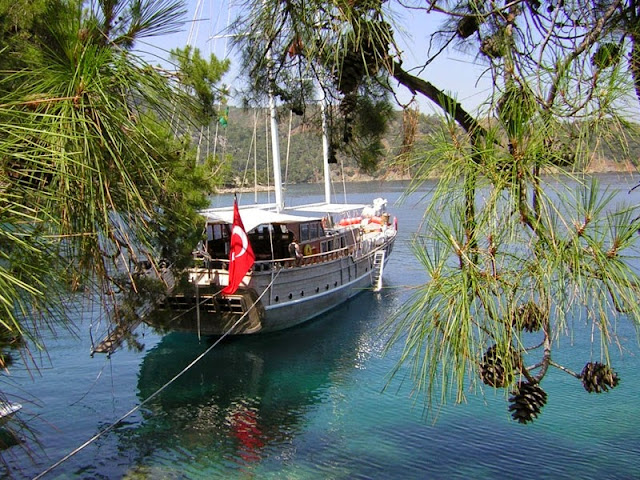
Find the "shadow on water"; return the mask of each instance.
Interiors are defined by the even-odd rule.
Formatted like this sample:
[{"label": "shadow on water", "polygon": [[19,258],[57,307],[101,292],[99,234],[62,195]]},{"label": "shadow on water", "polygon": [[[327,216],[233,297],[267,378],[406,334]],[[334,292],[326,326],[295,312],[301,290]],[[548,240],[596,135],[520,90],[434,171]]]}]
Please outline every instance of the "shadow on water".
[{"label": "shadow on water", "polygon": [[[144,407],[142,423],[132,432],[125,429],[118,432],[136,443],[142,457],[147,453],[157,455],[157,449],[166,449],[170,456],[187,451],[191,456],[204,449],[210,463],[213,454],[234,462],[249,462],[259,459],[268,446],[288,444],[304,426],[306,414],[323,400],[323,393],[330,385],[333,377],[352,370],[358,361],[360,348],[374,337],[379,323],[379,295],[364,292],[348,302],[314,321],[296,328],[263,336],[237,337],[226,339]],[[204,339],[199,342],[196,335],[173,333],[164,337],[157,346],[148,352],[141,365],[138,382],[140,401],[148,398],[209,347],[214,339]]]}]

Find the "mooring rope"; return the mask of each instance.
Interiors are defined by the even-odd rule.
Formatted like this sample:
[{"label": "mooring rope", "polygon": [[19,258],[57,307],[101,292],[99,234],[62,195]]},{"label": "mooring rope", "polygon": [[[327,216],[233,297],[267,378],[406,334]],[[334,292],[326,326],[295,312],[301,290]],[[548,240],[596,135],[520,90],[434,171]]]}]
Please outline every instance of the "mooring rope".
[{"label": "mooring rope", "polygon": [[229,335],[244,318],[252,311],[255,306],[272,286],[282,270],[282,266],[268,285],[253,303],[235,323],[220,337],[209,347],[182,370],[161,387],[136,406],[131,409],[114,422],[96,434],[88,440],[55,463],[32,479],[34,480],[40,479],[99,438],[113,429],[125,419],[137,411],[158,395],[196,364],[219,344],[225,337]]}]

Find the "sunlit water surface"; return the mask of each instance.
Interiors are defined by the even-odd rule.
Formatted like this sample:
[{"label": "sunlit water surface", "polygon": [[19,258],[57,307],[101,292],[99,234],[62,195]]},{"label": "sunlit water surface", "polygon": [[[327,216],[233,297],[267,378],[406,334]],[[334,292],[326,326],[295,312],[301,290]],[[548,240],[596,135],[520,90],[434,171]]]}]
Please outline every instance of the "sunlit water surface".
[{"label": "sunlit water surface", "polygon": [[[552,369],[543,382],[549,401],[535,423],[524,426],[512,421],[503,391],[469,392],[466,404],[456,405],[451,400],[427,417],[422,399],[413,395],[406,367],[391,382],[389,376],[401,353],[399,344],[385,354],[380,327],[411,297],[411,287],[426,281],[424,272],[411,253],[410,239],[420,223],[427,187],[396,204],[407,185],[403,183],[357,184],[348,202],[367,202],[373,194],[388,198],[391,212],[399,219],[400,234],[384,275],[385,288],[381,293],[365,292],[314,321],[291,330],[263,336],[225,340],[173,384],[128,418],[53,470],[44,478],[133,478],[168,479],[233,478],[324,479],[479,479],[508,478],[625,479],[640,478],[640,352],[634,328],[622,321],[617,328],[626,350],[622,353],[613,347],[612,363],[622,380],[618,388],[600,395],[586,393],[577,379]],[[212,344],[187,334],[158,335],[143,326],[138,329],[144,351],[121,350],[110,358],[99,355],[90,358],[91,335],[100,331],[99,312],[86,309],[78,318],[77,337],[66,333],[48,337],[39,372],[30,373],[16,365],[3,387],[25,406],[19,416],[36,431],[38,443],[25,437],[25,444],[3,451],[8,473],[19,479],[37,476],[153,394]],[[575,337],[562,339],[555,359],[578,372],[593,352],[598,360],[599,346],[590,347],[588,332],[578,325]],[[628,177],[602,176],[623,202],[640,203],[640,194],[628,192],[634,181]],[[295,203],[321,200],[321,187],[291,188]],[[240,203],[253,203],[253,195],[245,194]],[[213,200],[218,204],[229,203],[229,196]]]}]

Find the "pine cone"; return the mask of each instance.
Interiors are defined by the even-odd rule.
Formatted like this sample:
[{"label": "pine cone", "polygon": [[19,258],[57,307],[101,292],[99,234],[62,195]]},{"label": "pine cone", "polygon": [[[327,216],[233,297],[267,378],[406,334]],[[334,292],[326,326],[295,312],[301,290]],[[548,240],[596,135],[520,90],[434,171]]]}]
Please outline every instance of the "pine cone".
[{"label": "pine cone", "polygon": [[480,375],[484,383],[492,387],[501,388],[510,384],[513,379],[513,372],[506,370],[501,357],[497,353],[497,348],[494,343],[485,353],[480,364]]},{"label": "pine cone", "polygon": [[515,390],[511,392],[509,411],[512,412],[512,418],[520,423],[526,424],[536,418],[547,401],[547,393],[537,384],[533,384],[526,382],[519,382]]},{"label": "pine cone", "polygon": [[358,52],[348,51],[343,60],[342,67],[338,73],[337,84],[339,90],[346,95],[353,93],[357,88],[365,73],[365,67],[363,62],[362,55]]},{"label": "pine cone", "polygon": [[504,57],[505,49],[501,38],[497,35],[489,37],[484,38],[481,43],[479,49],[481,53],[492,59]]},{"label": "pine cone", "polygon": [[514,316],[512,323],[513,327],[529,332],[535,332],[541,329],[546,315],[535,302],[530,301],[520,306]]},{"label": "pine cone", "polygon": [[478,16],[474,15],[468,15],[461,18],[457,25],[456,32],[459,36],[463,38],[467,38],[477,31],[479,27],[480,22]]},{"label": "pine cone", "polygon": [[581,380],[586,391],[590,393],[600,393],[618,385],[619,379],[616,373],[608,365],[597,362],[590,362],[586,364],[581,373]]}]

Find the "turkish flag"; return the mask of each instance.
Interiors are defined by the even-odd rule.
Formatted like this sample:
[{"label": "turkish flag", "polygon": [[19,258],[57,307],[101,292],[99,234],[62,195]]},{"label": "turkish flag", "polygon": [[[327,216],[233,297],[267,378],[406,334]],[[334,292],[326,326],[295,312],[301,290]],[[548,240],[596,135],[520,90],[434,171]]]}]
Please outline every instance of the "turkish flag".
[{"label": "turkish flag", "polygon": [[222,294],[229,295],[235,293],[239,285],[246,274],[253,265],[255,258],[253,251],[247,237],[238,209],[237,200],[234,199],[234,213],[233,224],[230,243],[230,259],[228,279],[228,285],[222,290]]}]

